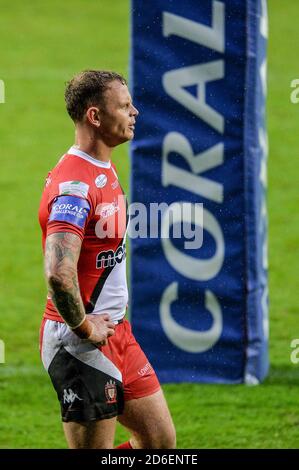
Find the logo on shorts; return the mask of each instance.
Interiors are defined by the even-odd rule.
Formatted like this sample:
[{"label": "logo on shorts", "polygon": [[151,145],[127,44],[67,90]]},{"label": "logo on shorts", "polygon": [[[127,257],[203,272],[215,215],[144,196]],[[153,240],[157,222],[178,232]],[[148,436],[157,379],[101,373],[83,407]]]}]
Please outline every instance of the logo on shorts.
[{"label": "logo on shorts", "polygon": [[106,383],[105,387],[105,391],[106,399],[107,399],[106,403],[110,404],[115,403],[117,402],[116,397],[117,399],[117,391],[115,381],[110,380],[110,381]]},{"label": "logo on shorts", "polygon": [[71,404],[77,399],[81,401],[83,401],[77,394],[73,392],[73,390],[69,388],[68,390],[66,389],[64,389],[63,398],[63,403],[71,403]]},{"label": "logo on shorts", "polygon": [[143,376],[150,372],[152,369],[152,367],[150,363],[148,361],[143,368],[142,368],[138,371],[138,375]]},{"label": "logo on shorts", "polygon": [[95,180],[95,183],[98,188],[102,188],[106,185],[107,181],[107,176],[104,174],[100,174],[100,176],[99,174]]}]

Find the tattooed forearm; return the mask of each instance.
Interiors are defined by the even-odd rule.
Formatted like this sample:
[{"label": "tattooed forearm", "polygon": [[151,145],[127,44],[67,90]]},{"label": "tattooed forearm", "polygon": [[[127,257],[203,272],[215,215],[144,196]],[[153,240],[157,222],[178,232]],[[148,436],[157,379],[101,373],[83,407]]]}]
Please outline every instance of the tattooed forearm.
[{"label": "tattooed forearm", "polygon": [[62,233],[55,233],[47,237],[45,252],[45,271],[48,282],[49,291],[52,300],[55,306],[68,325],[72,327],[77,326],[84,317],[85,311],[80,292],[77,274],[77,264],[81,248],[81,239],[76,235],[64,232]]}]

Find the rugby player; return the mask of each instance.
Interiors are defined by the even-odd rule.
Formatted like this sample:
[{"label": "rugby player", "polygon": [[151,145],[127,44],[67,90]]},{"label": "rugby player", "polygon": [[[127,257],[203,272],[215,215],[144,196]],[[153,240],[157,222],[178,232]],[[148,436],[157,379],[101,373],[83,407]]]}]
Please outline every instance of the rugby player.
[{"label": "rugby player", "polygon": [[78,74],[66,85],[65,98],[67,110],[75,125],[75,143],[66,153],[48,175],[40,204],[39,217],[42,233],[48,296],[40,332],[40,351],[43,364],[51,379],[60,403],[64,431],[69,448],[113,448],[117,420],[131,432],[131,439],[118,448],[175,448],[175,429],[162,391],[154,370],[132,334],[131,327],[125,316],[128,298],[126,278],[126,257],[125,240],[127,221],[126,201],[110,156],[114,147],[132,139],[138,111],[134,106],[124,78],[115,72],[89,70]]}]

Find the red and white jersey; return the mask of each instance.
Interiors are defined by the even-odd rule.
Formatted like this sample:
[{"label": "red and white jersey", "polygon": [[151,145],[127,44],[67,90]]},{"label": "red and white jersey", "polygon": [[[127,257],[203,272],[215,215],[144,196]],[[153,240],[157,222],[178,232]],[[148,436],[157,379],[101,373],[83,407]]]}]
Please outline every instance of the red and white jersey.
[{"label": "red and white jersey", "polygon": [[[126,278],[126,256],[125,239],[127,224],[127,212],[125,196],[119,183],[115,168],[111,162],[102,162],[75,148],[71,147],[67,154],[63,156],[53,170],[48,174],[39,209],[39,219],[43,236],[43,250],[47,235],[59,232],[68,232],[76,234],[82,239],[82,247],[78,264],[78,277],[81,295],[87,313],[101,314],[108,313],[112,321],[117,321],[124,317],[128,300],[128,294]],[[64,322],[48,295],[44,318]]]}]

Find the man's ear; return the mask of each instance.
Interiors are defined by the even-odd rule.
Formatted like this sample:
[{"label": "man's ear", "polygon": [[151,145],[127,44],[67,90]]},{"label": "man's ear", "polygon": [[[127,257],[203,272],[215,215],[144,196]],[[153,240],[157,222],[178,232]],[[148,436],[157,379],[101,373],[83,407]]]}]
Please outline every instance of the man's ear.
[{"label": "man's ear", "polygon": [[101,121],[100,116],[100,112],[99,108],[95,107],[90,107],[86,112],[86,117],[88,122],[98,128],[99,126],[100,128]]}]

